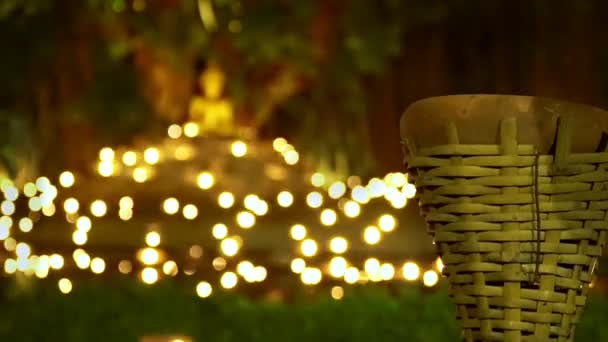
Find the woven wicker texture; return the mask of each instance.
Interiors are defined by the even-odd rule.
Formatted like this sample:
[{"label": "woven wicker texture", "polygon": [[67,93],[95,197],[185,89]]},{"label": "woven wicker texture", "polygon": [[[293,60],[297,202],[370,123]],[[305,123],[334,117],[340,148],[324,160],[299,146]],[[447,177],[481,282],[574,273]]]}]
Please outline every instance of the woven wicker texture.
[{"label": "woven wicker texture", "polygon": [[571,139],[571,118],[560,119],[554,146],[549,154],[538,155],[535,146],[517,143],[517,118],[501,119],[496,145],[480,145],[460,144],[456,125],[446,122],[449,144],[417,149],[408,161],[408,169],[417,186],[422,212],[445,265],[444,273],[450,284],[450,295],[457,306],[458,317],[462,322],[465,341],[571,341],[574,329],[584,306],[593,271],[606,239],[608,199],[608,157],[603,138],[596,153],[570,153]]}]

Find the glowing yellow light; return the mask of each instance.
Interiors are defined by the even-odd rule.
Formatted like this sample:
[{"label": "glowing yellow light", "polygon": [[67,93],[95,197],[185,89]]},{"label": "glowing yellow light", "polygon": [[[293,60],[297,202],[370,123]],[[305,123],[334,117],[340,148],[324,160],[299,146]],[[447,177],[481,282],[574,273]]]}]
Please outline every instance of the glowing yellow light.
[{"label": "glowing yellow light", "polygon": [[30,246],[25,243],[21,242],[17,244],[15,251],[16,255],[20,258],[26,258],[30,255],[31,251],[31,250]]},{"label": "glowing yellow light", "polygon": [[437,283],[439,278],[437,273],[433,270],[427,270],[423,275],[423,282],[425,286],[430,287],[435,286]]},{"label": "glowing yellow light", "polygon": [[4,246],[7,251],[14,251],[16,248],[17,243],[16,240],[11,237],[7,237],[4,242]]},{"label": "glowing yellow light", "polygon": [[267,271],[265,267],[261,266],[256,266],[253,271],[253,272],[250,273],[250,275],[249,279],[246,278],[247,281],[252,282],[261,282],[265,280],[267,276]]},{"label": "glowing yellow light", "polygon": [[141,277],[142,281],[146,284],[153,284],[157,282],[159,275],[158,276],[158,271],[156,269],[149,267],[145,267],[141,272]]},{"label": "glowing yellow light", "polygon": [[72,235],[72,239],[74,243],[75,244],[79,246],[86,244],[88,237],[86,232],[81,230],[75,230]]},{"label": "glowing yellow light", "polygon": [[107,212],[107,207],[106,203],[102,200],[95,200],[95,201],[91,203],[90,208],[91,214],[96,217],[100,217],[104,216]]},{"label": "glowing yellow light", "polygon": [[253,194],[250,194],[246,195],[243,201],[244,207],[250,210],[253,210],[256,206],[260,199],[257,195]]},{"label": "glowing yellow light", "polygon": [[221,286],[226,289],[230,289],[234,288],[237,284],[238,280],[237,275],[233,272],[228,271],[230,272],[226,272],[221,276],[220,281]]},{"label": "glowing yellow light", "polygon": [[210,189],[214,184],[215,180],[214,181],[214,177],[210,172],[206,171],[202,172],[198,175],[197,182],[198,187],[204,190]]},{"label": "glowing yellow light", "polygon": [[242,211],[237,214],[236,218],[238,225],[244,229],[248,229],[254,226],[256,221],[256,220],[255,216],[251,213],[247,211]]},{"label": "glowing yellow light", "polygon": [[72,290],[73,286],[72,287],[72,282],[67,278],[61,278],[58,282],[58,287],[61,293],[65,294],[69,294]]},{"label": "glowing yellow light", "polygon": [[233,156],[238,157],[243,157],[247,152],[247,145],[242,141],[234,141],[231,145],[231,152]]},{"label": "glowing yellow light", "polygon": [[235,199],[232,193],[228,192],[222,192],[218,197],[218,203],[220,207],[227,209],[233,206],[235,201]]},{"label": "glowing yellow light", "polygon": [[395,173],[393,173],[391,180],[391,185],[395,187],[400,187],[404,186],[407,182],[407,177],[403,173],[397,172]]},{"label": "glowing yellow light", "polygon": [[145,247],[147,248],[142,249],[139,255],[139,258],[142,263],[146,265],[154,265],[158,263],[160,259],[160,255],[156,249],[149,247]]},{"label": "glowing yellow light", "polygon": [[393,215],[387,214],[383,214],[378,220],[378,226],[382,231],[386,232],[390,232],[394,230],[397,224],[396,220]]},{"label": "glowing yellow light", "polygon": [[134,206],[134,202],[132,198],[128,196],[123,196],[119,201],[119,207],[122,209],[132,209]]},{"label": "glowing yellow light", "polygon": [[33,197],[29,199],[28,203],[28,207],[29,207],[31,211],[35,211],[36,212],[42,209],[42,205],[41,201],[39,197]]},{"label": "glowing yellow light", "polygon": [[395,269],[393,265],[389,263],[383,263],[380,268],[380,274],[383,280],[387,281],[393,279],[395,274]]},{"label": "glowing yellow light", "polygon": [[185,124],[183,130],[184,135],[190,138],[192,138],[198,136],[200,131],[199,126],[199,125],[193,122],[189,122]]},{"label": "glowing yellow light", "polygon": [[330,242],[329,246],[331,251],[337,254],[341,254],[345,252],[348,248],[348,242],[345,238],[341,237],[338,236],[331,239]]},{"label": "glowing yellow light", "polygon": [[360,205],[356,202],[348,200],[344,205],[344,213],[347,217],[354,218],[360,215],[361,209]]},{"label": "glowing yellow light", "polygon": [[212,228],[212,234],[214,238],[219,240],[223,239],[227,236],[228,232],[228,230],[227,226],[221,223],[217,223],[219,224],[215,224]]},{"label": "glowing yellow light", "polygon": [[439,273],[443,273],[442,272],[444,268],[444,265],[442,259],[439,257],[438,257],[435,262],[435,265]]},{"label": "glowing yellow light", "polygon": [[182,161],[191,160],[194,156],[196,152],[194,148],[191,145],[187,144],[181,144],[176,148],[174,153],[175,155],[176,160]]},{"label": "glowing yellow light", "polygon": [[64,259],[61,255],[57,254],[52,254],[49,259],[49,264],[52,269],[58,270],[64,267]]},{"label": "glowing yellow light", "polygon": [[364,229],[363,237],[364,241],[368,244],[373,245],[377,244],[381,239],[381,233],[379,229],[378,231],[378,228],[374,226],[369,226]]},{"label": "glowing yellow light", "polygon": [[139,167],[134,169],[132,175],[135,182],[139,183],[143,183],[147,181],[149,176],[148,173],[148,172],[145,168],[141,168]]},{"label": "glowing yellow light", "polygon": [[261,216],[262,216],[268,213],[269,207],[267,202],[261,199],[256,202],[254,208],[253,206],[253,211],[256,215]]},{"label": "glowing yellow light", "polygon": [[305,239],[307,240],[303,240],[300,246],[301,253],[305,256],[307,257],[311,257],[317,254],[318,250],[318,247],[317,242],[311,239]]},{"label": "glowing yellow light", "polygon": [[285,162],[289,165],[296,165],[299,160],[299,154],[297,151],[293,150],[289,150],[284,153],[284,158]]},{"label": "glowing yellow light", "polygon": [[19,222],[19,229],[23,232],[30,232],[33,228],[33,222],[30,218],[26,217],[24,218],[22,218]]},{"label": "glowing yellow light", "polygon": [[166,199],[163,203],[163,209],[167,214],[172,215],[176,214],[179,210],[179,202],[176,198],[172,198],[174,197]]},{"label": "glowing yellow light", "polygon": [[26,258],[18,258],[17,261],[17,270],[24,272],[29,272],[30,275],[32,273],[32,269],[30,269],[31,265],[30,259]]},{"label": "glowing yellow light", "polygon": [[17,270],[17,261],[11,258],[9,258],[5,260],[4,265],[4,269],[5,273],[10,274],[14,274]]},{"label": "glowing yellow light", "polygon": [[328,194],[331,198],[336,199],[337,199],[341,197],[345,194],[346,190],[346,185],[342,182],[338,181],[331,184],[328,190]]},{"label": "glowing yellow light", "polygon": [[404,185],[402,189],[402,193],[404,194],[407,199],[411,199],[411,198],[415,197],[416,193],[416,189],[415,185],[411,184],[412,183],[408,183]]},{"label": "glowing yellow light", "polygon": [[348,266],[346,259],[340,256],[336,256],[338,257],[334,257],[330,260],[329,267],[329,272],[332,277],[339,278],[344,276]]},{"label": "glowing yellow light", "polygon": [[196,206],[192,204],[187,204],[183,209],[183,215],[186,219],[191,220],[195,219],[198,215],[198,210]]},{"label": "glowing yellow light", "polygon": [[297,274],[301,273],[305,268],[306,267],[306,263],[304,259],[300,258],[295,258],[297,259],[293,259],[290,264],[291,271]]},{"label": "glowing yellow light", "polygon": [[64,211],[69,214],[74,214],[78,212],[79,208],[79,201],[74,198],[69,198],[64,201]]},{"label": "glowing yellow light", "polygon": [[106,263],[105,262],[102,258],[96,257],[91,260],[91,262],[90,267],[92,272],[96,274],[100,274],[104,272],[106,267]]},{"label": "glowing yellow light", "polygon": [[307,233],[306,227],[300,224],[296,224],[291,227],[290,231],[290,235],[292,239],[299,241],[303,240],[306,237]]},{"label": "glowing yellow light", "polygon": [[4,240],[8,238],[10,235],[10,226],[8,226],[0,224],[0,240]]},{"label": "glowing yellow light", "polygon": [[312,208],[319,208],[323,203],[323,196],[318,192],[312,192],[307,195],[306,201],[308,206]]},{"label": "glowing yellow light", "polygon": [[115,153],[113,149],[109,147],[105,147],[101,149],[99,153],[99,159],[102,161],[113,161],[115,156]]},{"label": "glowing yellow light", "polygon": [[137,162],[137,154],[133,151],[127,151],[123,154],[122,159],[123,163],[127,166],[134,166]]},{"label": "glowing yellow light", "polygon": [[14,202],[5,200],[0,205],[0,210],[2,213],[3,214],[9,216],[15,213],[15,209],[16,210]]},{"label": "glowing yellow light", "polygon": [[342,299],[344,295],[344,291],[342,287],[340,286],[333,286],[331,290],[331,295],[333,299],[338,300]]},{"label": "glowing yellow light", "polygon": [[159,233],[155,231],[151,231],[146,234],[145,239],[146,244],[151,247],[156,247],[160,245],[161,241],[161,237]]},{"label": "glowing yellow light", "polygon": [[144,152],[144,161],[149,164],[153,165],[158,163],[160,159],[160,153],[158,149],[153,147],[149,147],[151,148],[147,148]]},{"label": "glowing yellow light", "polygon": [[109,161],[110,162],[102,161],[98,163],[98,172],[101,176],[105,177],[109,177],[112,176],[115,171],[115,168],[113,162]]},{"label": "glowing yellow light", "polygon": [[315,285],[321,282],[322,278],[322,274],[320,270],[318,268],[310,267],[306,267],[302,272],[300,275],[301,277],[301,281],[306,285]]},{"label": "glowing yellow light", "polygon": [[367,188],[369,191],[370,196],[375,198],[380,197],[384,195],[386,191],[386,186],[384,182],[378,178],[372,178],[369,183],[368,182]]},{"label": "glowing yellow light", "polygon": [[59,178],[59,182],[62,187],[67,188],[68,188],[73,186],[75,182],[75,177],[73,173],[69,171],[65,171],[60,174]]},{"label": "glowing yellow light", "polygon": [[378,259],[374,258],[369,258],[365,261],[364,266],[364,268],[367,274],[371,275],[379,273],[380,269],[380,263]]},{"label": "glowing yellow light", "polygon": [[237,273],[242,276],[245,277],[250,273],[252,273],[254,269],[254,265],[250,262],[245,260],[246,261],[242,261],[237,264]]},{"label": "glowing yellow light", "polygon": [[203,253],[203,250],[201,246],[197,245],[192,245],[189,250],[189,256],[196,259],[202,257]]},{"label": "glowing yellow light", "polygon": [[166,261],[163,265],[163,273],[167,275],[174,276],[176,276],[178,272],[178,267],[174,260],[168,260],[170,261]]},{"label": "glowing yellow light", "polygon": [[197,284],[196,289],[197,295],[202,298],[206,298],[210,296],[212,293],[212,287],[208,282],[202,281]]},{"label": "glowing yellow light", "polygon": [[278,137],[273,140],[273,149],[278,152],[283,152],[284,147],[288,144],[287,143],[286,139],[282,138],[283,137]]},{"label": "glowing yellow light", "polygon": [[281,191],[277,196],[277,203],[282,207],[288,207],[292,205],[294,201],[293,195],[288,191]]},{"label": "glowing yellow light", "polygon": [[90,265],[91,259],[89,255],[85,252],[81,250],[79,250],[83,252],[79,253],[74,252],[74,259],[76,264],[78,268],[83,269],[87,269]]},{"label": "glowing yellow light", "polygon": [[407,204],[407,199],[405,195],[399,195],[390,200],[390,203],[393,208],[400,209],[404,208]]},{"label": "glowing yellow light", "polygon": [[131,272],[132,270],[132,265],[130,261],[126,260],[121,260],[118,265],[119,272],[123,274],[127,274]]},{"label": "glowing yellow light", "polygon": [[352,199],[359,203],[364,204],[368,203],[370,199],[370,197],[369,193],[367,189],[359,185],[354,187],[351,193],[351,195]]},{"label": "glowing yellow light", "polygon": [[311,184],[316,187],[322,187],[325,183],[325,176],[322,174],[318,172],[315,172],[311,177]]},{"label": "glowing yellow light", "polygon": [[36,195],[37,191],[38,191],[36,185],[33,183],[29,182],[24,185],[23,192],[27,197],[32,197]]},{"label": "glowing yellow light", "polygon": [[334,225],[337,221],[337,216],[336,212],[332,209],[325,209],[321,212],[320,219],[321,223],[326,226],[330,226]]},{"label": "glowing yellow light", "polygon": [[417,264],[413,262],[407,262],[403,265],[402,270],[403,276],[406,280],[410,281],[414,281],[418,279],[420,274],[420,270]]},{"label": "glowing yellow light", "polygon": [[82,216],[77,219],[76,224],[77,229],[85,232],[89,232],[92,227],[92,224],[91,219],[85,216]]},{"label": "glowing yellow light", "polygon": [[226,238],[222,240],[220,244],[220,248],[223,254],[230,257],[235,256],[238,252],[240,247],[238,241],[234,238]]},{"label": "glowing yellow light", "polygon": [[121,208],[120,210],[119,208],[119,218],[125,221],[132,219],[133,213],[132,209],[125,209]]},{"label": "glowing yellow light", "polygon": [[212,265],[215,270],[220,271],[226,268],[227,262],[223,257],[217,257],[212,260]]},{"label": "glowing yellow light", "polygon": [[167,132],[168,136],[173,139],[178,139],[182,134],[182,129],[179,125],[175,124],[173,124],[169,126]]}]

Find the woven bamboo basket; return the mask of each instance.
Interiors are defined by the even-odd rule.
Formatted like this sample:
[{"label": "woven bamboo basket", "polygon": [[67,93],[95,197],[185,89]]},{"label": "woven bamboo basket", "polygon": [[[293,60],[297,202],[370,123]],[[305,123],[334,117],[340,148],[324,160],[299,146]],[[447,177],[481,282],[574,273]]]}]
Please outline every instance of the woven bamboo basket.
[{"label": "woven bamboo basket", "polygon": [[410,106],[401,119],[401,131],[407,168],[417,187],[421,210],[445,266],[443,273],[448,279],[451,297],[456,306],[465,341],[571,341],[575,328],[585,304],[590,281],[606,240],[608,225],[608,112],[588,106],[540,98],[500,95],[455,95],[421,100]]}]

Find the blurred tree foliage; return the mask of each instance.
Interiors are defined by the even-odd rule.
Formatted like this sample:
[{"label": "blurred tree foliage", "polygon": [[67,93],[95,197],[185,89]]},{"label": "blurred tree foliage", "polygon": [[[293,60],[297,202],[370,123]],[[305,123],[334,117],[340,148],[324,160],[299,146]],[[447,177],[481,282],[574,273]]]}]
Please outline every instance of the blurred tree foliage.
[{"label": "blurred tree foliage", "polygon": [[[401,287],[397,293],[391,295],[379,287],[347,287],[345,297],[338,302],[327,295],[320,295],[313,299],[309,295],[300,297],[289,304],[250,299],[233,293],[214,293],[208,300],[196,297],[193,283],[187,289],[167,280],[153,286],[146,286],[136,281],[113,279],[109,282],[79,280],[74,283],[74,290],[67,297],[59,292],[54,281],[37,281],[25,290],[10,286],[4,293],[0,315],[0,338],[4,341],[60,341],[64,342],[97,341],[137,341],[139,337],[147,335],[187,335],[198,341],[373,341],[460,341],[460,328],[455,319],[455,311],[444,291],[423,295],[417,288]],[[593,296],[577,329],[577,341],[608,341],[608,332],[604,323],[608,317],[608,306],[605,299]]]}]

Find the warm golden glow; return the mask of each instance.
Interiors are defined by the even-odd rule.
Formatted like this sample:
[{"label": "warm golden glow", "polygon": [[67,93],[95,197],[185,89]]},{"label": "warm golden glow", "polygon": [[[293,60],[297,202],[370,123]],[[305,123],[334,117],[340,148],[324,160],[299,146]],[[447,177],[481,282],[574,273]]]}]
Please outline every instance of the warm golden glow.
[{"label": "warm golden glow", "polygon": [[112,176],[115,171],[114,163],[111,161],[100,161],[98,165],[98,174],[104,177],[108,177]]},{"label": "warm golden glow", "polygon": [[348,241],[344,238],[339,236],[331,239],[329,245],[330,249],[333,253],[340,254],[345,253],[348,248]]},{"label": "warm golden glow", "polygon": [[306,200],[307,205],[312,208],[319,208],[323,203],[323,196],[318,192],[312,192],[307,195]]},{"label": "warm golden glow", "polygon": [[15,206],[14,202],[5,200],[0,205],[0,211],[5,215],[10,216],[14,214],[16,209]]},{"label": "warm golden glow", "polygon": [[141,278],[144,283],[149,284],[153,284],[158,281],[159,274],[158,276],[158,272],[156,269],[149,267],[145,267],[141,272]]},{"label": "warm golden glow", "polygon": [[119,207],[122,209],[133,209],[134,205],[134,202],[132,198],[128,196],[123,196],[119,201]]},{"label": "warm golden glow", "polygon": [[170,276],[176,276],[178,273],[178,267],[175,261],[171,260],[167,261],[163,264],[163,273]]},{"label": "warm golden glow", "polygon": [[59,178],[59,182],[62,187],[67,188],[68,188],[73,186],[75,182],[75,177],[73,173],[69,171],[65,171],[60,174]]},{"label": "warm golden glow", "polygon": [[354,218],[360,215],[361,210],[361,206],[356,202],[349,200],[344,204],[344,208],[343,209],[344,213],[347,217]]},{"label": "warm golden glow", "polygon": [[173,215],[176,214],[179,210],[179,201],[175,198],[171,197],[173,198],[167,198],[163,203],[163,211],[169,215]]},{"label": "warm golden glow", "polygon": [[430,287],[435,286],[437,283],[439,279],[437,272],[433,270],[427,270],[423,275],[423,282],[425,286]]},{"label": "warm golden glow", "polygon": [[91,259],[89,255],[81,249],[77,249],[74,253],[73,256],[76,264],[78,268],[83,269],[87,269],[90,265]]},{"label": "warm golden glow", "polygon": [[14,274],[17,270],[17,261],[11,258],[7,258],[4,263],[4,270],[6,274]]},{"label": "warm golden glow", "polygon": [[307,233],[306,227],[300,224],[297,224],[292,226],[290,230],[290,234],[291,238],[297,241],[301,241],[302,240],[306,237]]},{"label": "warm golden glow", "polygon": [[378,220],[378,226],[382,231],[386,232],[390,232],[394,230],[397,224],[397,222],[393,215],[387,214],[383,214]]},{"label": "warm golden glow", "polygon": [[64,264],[64,257],[58,254],[52,254],[49,259],[49,266],[53,269],[58,270],[63,268]]},{"label": "warm golden glow", "polygon": [[277,203],[282,207],[288,207],[292,205],[294,201],[294,198],[292,194],[288,191],[281,191],[277,196]]},{"label": "warm golden glow", "polygon": [[78,212],[79,208],[79,201],[74,198],[69,198],[64,201],[64,205],[63,207],[65,212],[69,214],[74,214]]},{"label": "warm golden glow", "polygon": [[295,258],[297,259],[293,259],[290,264],[291,271],[297,274],[301,273],[305,268],[306,267],[306,263],[304,259],[300,258]]},{"label": "warm golden glow", "polygon": [[45,216],[49,217],[54,215],[56,212],[56,208],[54,204],[50,204],[49,206],[45,206],[42,208],[42,212]]},{"label": "warm golden glow", "polygon": [[302,272],[300,276],[301,276],[301,281],[306,285],[315,285],[320,283],[322,279],[322,275],[321,271],[317,268],[311,267],[306,267]]},{"label": "warm golden glow", "polygon": [[307,257],[311,257],[317,254],[318,250],[318,247],[317,242],[311,239],[306,239],[301,242],[300,249],[302,254]]},{"label": "warm golden glow", "polygon": [[223,274],[220,279],[220,283],[223,288],[227,289],[231,289],[235,287],[237,285],[238,281],[237,275],[233,272],[228,271]]},{"label": "warm golden glow", "polygon": [[107,207],[106,203],[102,200],[95,200],[95,201],[91,203],[90,208],[91,213],[93,216],[100,217],[104,216],[107,212]]},{"label": "warm golden glow", "polygon": [[113,149],[109,147],[105,147],[101,149],[99,153],[99,160],[104,161],[113,161],[115,156],[115,153]]},{"label": "warm golden glow", "polygon": [[134,166],[137,162],[137,153],[133,151],[127,151],[123,154],[122,158],[122,162],[127,166]]},{"label": "warm golden glow", "polygon": [[340,286],[333,286],[331,290],[331,295],[333,299],[338,300],[342,299],[344,295],[344,291],[342,287]]},{"label": "warm golden glow", "polygon": [[246,155],[247,151],[247,145],[242,141],[237,141],[239,140],[235,141],[231,144],[231,152],[233,156],[238,157],[242,157]]},{"label": "warm golden glow", "polygon": [[277,152],[281,153],[287,144],[287,140],[281,137],[278,137],[273,140],[273,149]]},{"label": "warm golden glow", "polygon": [[32,212],[33,211],[36,212],[42,209],[42,205],[41,200],[39,197],[31,197],[28,202],[28,206]]},{"label": "warm golden glow", "polygon": [[147,148],[144,152],[144,161],[149,164],[153,165],[158,163],[160,159],[160,153],[158,149],[153,147],[149,147],[151,148]]},{"label": "warm golden glow", "polygon": [[438,257],[435,262],[435,266],[439,273],[443,273],[442,272],[444,268],[444,264],[441,258],[439,257]]},{"label": "warm golden glow", "polygon": [[244,229],[248,229],[254,226],[256,221],[256,219],[254,215],[250,212],[246,211],[242,211],[237,214],[236,219],[237,222],[240,227]]},{"label": "warm golden glow", "polygon": [[369,191],[370,196],[375,198],[383,196],[386,190],[386,186],[384,182],[378,178],[372,178],[369,182],[367,186],[367,190]]},{"label": "warm golden glow", "polygon": [[145,239],[146,244],[150,247],[155,247],[159,246],[161,241],[161,237],[159,233],[155,231],[151,231],[146,234]]},{"label": "warm golden glow", "polygon": [[189,122],[184,125],[183,132],[186,137],[193,138],[199,135],[200,129],[199,130],[199,125],[193,122]]},{"label": "warm golden glow", "polygon": [[225,269],[227,264],[227,260],[222,257],[217,257],[212,260],[212,264],[213,268],[217,271],[221,271]]},{"label": "warm golden glow", "polygon": [[256,266],[253,271],[250,275],[249,279],[246,279],[247,281],[252,282],[261,282],[265,280],[267,276],[267,271],[265,267],[261,266]]},{"label": "warm golden glow", "polygon": [[223,239],[227,236],[228,232],[228,229],[226,225],[221,223],[218,223],[213,226],[212,230],[212,234],[214,238],[219,240]]},{"label": "warm golden glow", "polygon": [[345,194],[346,190],[346,185],[342,182],[338,181],[331,184],[328,190],[328,196],[334,199],[337,199],[341,197]]},{"label": "warm golden glow", "polygon": [[220,248],[223,254],[230,257],[234,256],[238,253],[240,246],[239,247],[239,242],[234,238],[229,237],[231,238],[226,238],[222,240],[220,244]]},{"label": "warm golden glow", "polygon": [[322,187],[325,183],[325,177],[322,173],[316,172],[311,177],[311,184],[316,187]]},{"label": "warm golden glow", "polygon": [[218,202],[219,206],[225,209],[231,208],[234,205],[235,199],[233,194],[229,192],[222,192],[218,197]]},{"label": "warm golden glow", "polygon": [[139,183],[143,183],[147,181],[149,177],[148,171],[144,168],[138,167],[133,170],[133,174],[132,175],[135,182]]},{"label": "warm golden glow", "polygon": [[284,153],[284,158],[285,162],[289,165],[294,165],[298,163],[299,159],[299,155],[297,151],[293,150],[290,150]]},{"label": "warm golden glow", "polygon": [[348,266],[346,259],[340,256],[336,256],[338,257],[334,257],[330,260],[329,267],[329,272],[332,277],[339,278],[344,276]]},{"label": "warm golden glow", "polygon": [[197,178],[197,183],[198,187],[204,190],[207,190],[214,186],[215,180],[213,174],[207,171],[204,171],[199,174]]},{"label": "warm golden glow", "polygon": [[23,218],[19,220],[19,229],[23,232],[30,232],[33,228],[33,222],[30,218],[26,217]]},{"label": "warm golden glow", "polygon": [[259,199],[256,203],[253,209],[253,211],[256,215],[261,216],[265,215],[268,213],[269,207],[267,202],[261,199]]},{"label": "warm golden glow", "polygon": [[177,139],[181,137],[182,133],[182,129],[179,125],[175,124],[173,124],[169,126],[167,132],[168,136],[173,139]]},{"label": "warm golden glow", "polygon": [[373,226],[369,226],[364,229],[363,237],[364,241],[368,244],[373,245],[378,244],[381,239],[381,233],[380,231],[377,227]]},{"label": "warm golden glow", "polygon": [[408,183],[404,185],[402,189],[402,193],[404,194],[407,199],[411,199],[411,198],[415,197],[416,193],[416,189],[415,185],[411,184],[412,183]]},{"label": "warm golden glow", "polygon": [[359,185],[355,186],[351,192],[351,198],[357,202],[363,204],[364,204],[368,203],[370,199],[370,195],[367,189]]},{"label": "warm golden glow", "polygon": [[72,291],[73,285],[72,287],[72,282],[67,278],[61,278],[58,282],[58,286],[61,293],[66,294],[70,293]]},{"label": "warm golden glow", "polygon": [[406,262],[403,266],[402,268],[403,278],[409,281],[414,281],[418,279],[420,275],[420,270],[417,264],[413,262]]},{"label": "warm golden glow", "polygon": [[77,219],[76,224],[77,229],[85,232],[89,232],[90,231],[92,227],[92,223],[89,217],[85,216],[82,216]]},{"label": "warm golden glow", "polygon": [[130,261],[126,260],[121,260],[118,265],[119,272],[123,274],[127,274],[131,272],[132,270],[132,265]]},{"label": "warm golden glow", "polygon": [[196,289],[197,295],[201,298],[205,298],[209,297],[212,293],[212,287],[209,283],[205,281],[202,281],[197,284]]},{"label": "warm golden glow", "polygon": [[203,250],[201,246],[199,245],[192,245],[189,250],[189,253],[190,257],[196,259],[201,258],[203,254]]},{"label": "warm golden glow", "polygon": [[77,230],[73,232],[72,236],[72,240],[76,245],[80,246],[85,245],[88,239],[87,232],[81,230]]},{"label": "warm golden glow", "polygon": [[407,204],[407,199],[405,195],[399,195],[390,200],[390,202],[391,206],[396,209],[400,209],[404,208]]},{"label": "warm golden glow", "polygon": [[4,248],[8,251],[14,251],[16,247],[17,243],[15,239],[11,237],[9,237],[5,239],[4,244]]},{"label": "warm golden glow", "polygon": [[383,280],[387,281],[393,279],[395,275],[395,269],[393,265],[389,263],[383,263],[380,268],[380,274]]},{"label": "warm golden glow", "polygon": [[374,275],[379,275],[380,269],[380,263],[378,259],[374,258],[369,258],[365,261],[364,265],[364,269],[367,274],[371,276]]},{"label": "warm golden glow", "polygon": [[160,255],[156,249],[149,247],[143,249],[138,253],[138,257],[141,262],[146,265],[153,265],[158,264],[160,259]]},{"label": "warm golden glow", "polygon": [[198,209],[195,205],[191,204],[188,204],[184,206],[183,211],[183,217],[189,220],[194,220],[198,215]]},{"label": "warm golden glow", "polygon": [[253,273],[254,269],[254,265],[249,261],[245,260],[246,261],[242,261],[237,264],[237,273],[242,276],[246,277],[251,273]]},{"label": "warm golden glow", "polygon": [[91,261],[90,267],[92,272],[96,274],[100,274],[104,272],[106,267],[105,261],[101,258],[97,257],[95,259],[94,257]]},{"label": "warm golden glow", "polygon": [[25,258],[29,257],[31,253],[31,249],[29,245],[23,242],[19,242],[16,246],[15,253],[19,258]]},{"label": "warm golden glow", "polygon": [[336,212],[332,209],[325,209],[321,212],[320,219],[321,223],[326,226],[331,226],[337,223],[337,216]]}]

